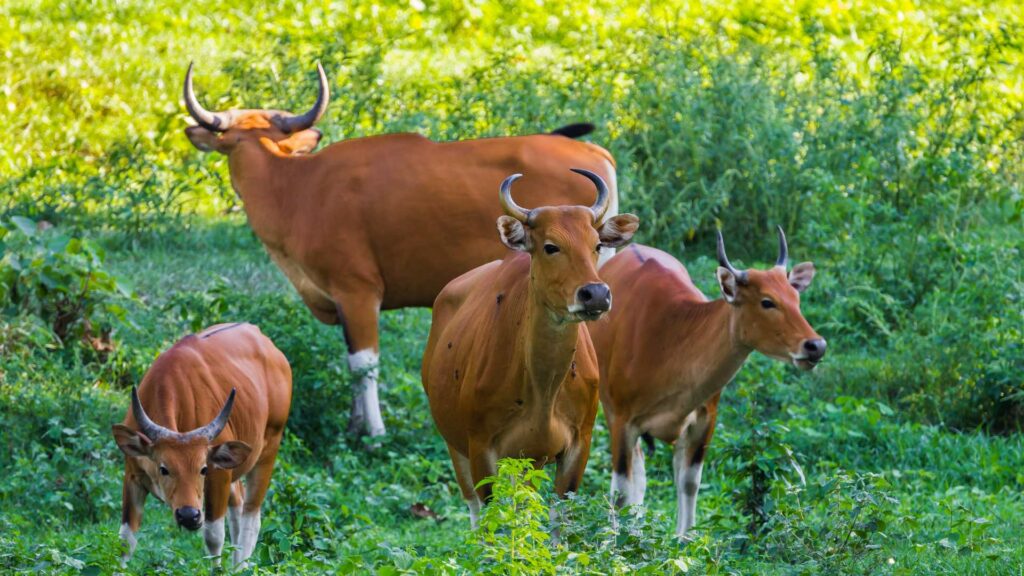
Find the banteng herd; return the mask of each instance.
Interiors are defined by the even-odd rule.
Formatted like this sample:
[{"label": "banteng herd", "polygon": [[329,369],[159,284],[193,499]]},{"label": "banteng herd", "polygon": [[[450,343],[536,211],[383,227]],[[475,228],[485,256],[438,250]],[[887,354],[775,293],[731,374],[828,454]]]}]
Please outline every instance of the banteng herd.
[{"label": "banteng herd", "polygon": [[[479,481],[494,474],[500,457],[532,458],[537,466],[556,464],[555,489],[560,497],[580,489],[600,403],[611,433],[613,502],[618,506],[642,504],[646,485],[641,439],[674,445],[674,476],[678,499],[677,534],[683,538],[693,524],[703,459],[714,429],[719,395],[753,350],[809,371],[822,359],[827,345],[800,313],[800,297],[816,272],[809,262],[788,269],[788,246],[780,228],[777,264],[769,270],[737,270],[729,261],[719,232],[717,277],[722,298],[709,301],[693,284],[684,266],[671,255],[650,247],[628,244],[641,225],[636,215],[619,213],[614,159],[604,148],[575,139],[592,131],[590,124],[572,124],[547,134],[439,143],[414,134],[395,134],[341,141],[314,153],[322,134],[314,127],[329,105],[329,81],[318,63],[319,91],[313,108],[301,115],[275,110],[207,111],[194,94],[191,64],[184,81],[184,102],[195,123],[185,133],[196,149],[227,155],[231,181],[257,237],[318,321],[342,326],[350,368],[360,378],[350,411],[349,432],[375,437],[386,433],[378,396],[379,316],[382,309],[433,307],[432,324],[422,363],[422,382],[436,426],[448,447],[454,472],[475,524],[491,488]],[[283,354],[253,324],[220,324],[183,338],[159,356],[132,395],[124,422],[113,426],[113,437],[125,456],[121,534],[126,563],[133,552],[147,494],[169,505],[179,527],[202,531],[209,555],[220,558],[227,519],[234,565],[246,565],[259,534],[261,506],[268,489],[292,399],[291,367]]]}]

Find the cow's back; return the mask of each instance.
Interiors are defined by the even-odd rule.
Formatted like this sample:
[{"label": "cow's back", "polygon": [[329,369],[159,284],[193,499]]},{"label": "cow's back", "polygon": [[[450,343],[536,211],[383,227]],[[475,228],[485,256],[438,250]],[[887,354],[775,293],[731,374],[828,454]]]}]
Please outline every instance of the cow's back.
[{"label": "cow's back", "polygon": [[634,244],[620,252],[600,269],[601,276],[611,289],[614,305],[605,319],[590,324],[590,333],[597,354],[601,375],[601,392],[606,411],[613,406],[608,396],[617,392],[613,389],[619,381],[628,383],[632,374],[644,371],[645,366],[633,364],[651,364],[653,358],[665,358],[677,352],[671,330],[675,326],[676,302],[683,300],[704,302],[708,299],[695,287],[685,267],[671,255],[651,247]]},{"label": "cow's back", "polygon": [[289,200],[293,211],[290,235],[284,250],[307,269],[311,280],[326,291],[332,283],[384,286],[382,309],[431,305],[444,286],[452,279],[477,266],[503,257],[507,249],[500,243],[494,223],[502,213],[497,192],[502,180],[512,173],[525,174],[517,183],[516,201],[527,207],[578,204],[591,206],[596,196],[592,182],[568,170],[579,167],[595,172],[607,182],[612,196],[610,214],[618,212],[613,159],[603,148],[561,136],[538,135],[438,143],[419,136],[404,134],[359,139],[337,143],[310,157],[289,159],[314,172],[315,185],[295,192]]},{"label": "cow's back", "polygon": [[[213,325],[202,332],[184,337],[159,356],[147,372],[138,389],[139,397],[149,417],[157,424],[179,432],[187,432],[205,425],[215,418],[226,401],[232,389],[236,390],[235,403],[227,426],[212,444],[233,440],[248,442],[254,449],[248,461],[235,471],[243,473],[254,465],[266,438],[280,434],[287,421],[291,400],[292,374],[286,358],[256,326],[245,323]],[[138,428],[130,409],[123,424],[134,429]]]}]

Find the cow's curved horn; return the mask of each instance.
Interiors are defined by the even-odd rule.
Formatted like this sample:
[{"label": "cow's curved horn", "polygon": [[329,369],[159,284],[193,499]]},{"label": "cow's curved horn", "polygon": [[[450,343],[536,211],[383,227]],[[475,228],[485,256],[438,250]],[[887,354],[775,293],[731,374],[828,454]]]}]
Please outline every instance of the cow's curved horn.
[{"label": "cow's curved horn", "polygon": [[188,438],[202,437],[211,442],[218,436],[227,424],[232,410],[236,392],[233,387],[224,405],[216,417],[208,424],[185,435]]},{"label": "cow's curved horn", "polygon": [[728,260],[725,249],[723,236],[719,229],[717,232],[717,254],[719,265],[731,272],[740,284],[746,284],[748,279],[747,272],[735,269]]},{"label": "cow's curved horn", "polygon": [[310,128],[317,123],[327,110],[329,99],[329,83],[325,72],[320,62],[317,62],[317,68],[319,80],[319,90],[316,102],[311,109],[301,115],[282,118],[277,121],[278,127],[284,131],[290,133],[296,132]]},{"label": "cow's curved horn", "polygon": [[157,424],[150,419],[143,408],[139,399],[136,387],[132,386],[131,397],[132,412],[141,432],[152,441],[156,441],[160,439],[176,435],[174,431],[165,428]]},{"label": "cow's curved horn", "polygon": [[784,269],[788,266],[788,247],[785,234],[781,226],[777,226],[779,245],[779,254],[775,265]]},{"label": "cow's curved horn", "polygon": [[597,189],[598,196],[594,204],[590,208],[594,215],[594,222],[600,222],[609,207],[609,191],[607,185],[601,177],[594,173],[585,169],[571,168],[570,170],[586,177],[592,181]]},{"label": "cow's curved horn", "polygon": [[511,193],[512,183],[522,177],[523,174],[517,173],[509,176],[501,183],[499,195],[501,204],[506,214],[526,224],[530,211],[516,204],[512,198]]},{"label": "cow's curved horn", "polygon": [[226,130],[230,127],[230,119],[227,114],[220,112],[211,112],[202,107],[194,95],[192,76],[194,63],[190,62],[186,75],[184,83],[184,98],[187,109],[190,115],[199,125],[208,130],[218,132],[222,132]]}]

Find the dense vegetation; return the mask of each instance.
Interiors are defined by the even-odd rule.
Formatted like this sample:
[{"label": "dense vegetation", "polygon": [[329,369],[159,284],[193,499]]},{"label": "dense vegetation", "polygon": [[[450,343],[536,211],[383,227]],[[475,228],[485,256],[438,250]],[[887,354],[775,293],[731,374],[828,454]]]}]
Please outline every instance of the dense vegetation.
[{"label": "dense vegetation", "polygon": [[[288,437],[267,502],[256,573],[868,573],[1020,573],[1024,568],[1024,227],[1024,47],[1024,25],[1016,2],[839,3],[550,1],[368,3],[231,3],[11,0],[0,6],[0,108],[8,136],[0,155],[0,572],[109,573],[117,569],[121,458],[108,432],[127,407],[127,388],[138,381],[157,353],[183,334],[221,320],[252,320],[279,345],[294,366],[297,392]],[[538,132],[583,119],[599,126],[592,139],[616,154],[623,207],[642,216],[640,240],[679,255],[708,294],[714,294],[712,233],[721,225],[736,263],[757,264],[774,255],[772,226],[785,225],[795,260],[813,260],[820,272],[804,300],[805,315],[829,341],[828,361],[809,375],[755,356],[726,391],[700,497],[696,538],[687,544],[672,539],[671,456],[663,446],[649,460],[648,513],[625,512],[616,530],[608,523],[608,439],[600,419],[582,492],[569,502],[554,502],[544,475],[521,476],[522,462],[506,462],[481,532],[472,534],[442,443],[433,428],[419,381],[419,364],[430,316],[424,309],[386,313],[382,325],[383,398],[390,434],[375,452],[344,436],[349,390],[341,334],[315,322],[246,227],[222,157],[197,153],[182,135],[181,79],[189,59],[197,61],[197,88],[209,106],[305,109],[311,102],[315,59],[324,63],[332,82],[333,103],[321,124],[326,142],[405,129],[441,139]],[[201,538],[173,530],[169,514],[152,499],[130,572],[167,574],[208,570]],[[560,546],[549,544],[547,510],[554,505],[565,513]],[[412,513],[419,502],[438,513],[434,520]]]}]

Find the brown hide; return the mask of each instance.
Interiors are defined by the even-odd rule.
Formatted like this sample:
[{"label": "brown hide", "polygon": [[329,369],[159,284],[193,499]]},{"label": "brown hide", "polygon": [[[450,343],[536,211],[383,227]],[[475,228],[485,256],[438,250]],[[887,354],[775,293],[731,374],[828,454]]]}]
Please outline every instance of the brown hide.
[{"label": "brown hide", "polygon": [[[573,295],[585,286],[603,285],[596,273],[597,244],[614,246],[627,241],[636,228],[636,216],[622,215],[611,218],[598,233],[590,209],[574,206],[533,210],[521,229],[510,233],[508,227],[518,223],[506,216],[498,223],[507,242],[518,251],[467,273],[451,282],[439,295],[434,305],[432,325],[423,364],[423,381],[436,425],[448,444],[465,498],[471,501],[473,487],[486,476],[494,475],[496,461],[503,457],[532,457],[538,466],[557,461],[555,488],[560,495],[577,489],[589,455],[590,439],[597,407],[597,362],[582,315],[573,311]],[[478,495],[485,501],[490,489],[482,486]],[[460,470],[460,460],[467,461],[469,472]]]},{"label": "brown hide", "polygon": [[[512,251],[505,259],[478,268],[455,280],[438,298],[423,368],[424,382],[434,420],[446,442],[462,454],[471,458],[481,452],[493,452],[493,457],[526,457],[535,459],[541,465],[552,461],[569,445],[589,438],[597,406],[597,363],[585,324],[573,322],[551,327],[541,311],[529,311],[529,284],[530,256]],[[530,366],[548,382],[532,382]],[[527,339],[536,334],[545,340],[536,347]],[[533,350],[536,358],[527,358],[527,349]]]},{"label": "brown hide", "polygon": [[[684,442],[686,466],[699,465],[713,431],[719,395],[754,349],[807,370],[814,365],[795,357],[805,342],[821,339],[800,313],[798,287],[803,290],[810,281],[807,264],[798,265],[788,279],[783,265],[769,270],[746,270],[746,285],[732,284],[734,302],[719,299],[710,302],[694,285],[685,267],[671,255],[653,248],[634,244],[618,254],[601,268],[601,274],[615,295],[615,306],[605,319],[589,326],[601,368],[600,397],[609,425],[614,473],[631,478],[638,437],[648,435],[671,444]],[[725,268],[719,268],[719,277],[733,278]],[[769,309],[762,302],[767,299],[773,303]],[[699,423],[693,431],[686,428],[695,422]]]},{"label": "brown hide", "polygon": [[298,128],[286,125],[296,119],[286,112],[267,110],[236,110],[212,114],[201,110],[191,91],[191,67],[185,90],[186,107],[200,124],[185,131],[197,149],[227,154],[233,188],[242,199],[250,224],[277,266],[284,272],[316,318],[326,324],[342,324],[349,353],[349,367],[361,376],[351,410],[348,430],[375,436],[385,432],[378,399],[377,374],[379,311],[414,306],[430,306],[447,282],[474,267],[503,256],[504,249],[494,234],[494,221],[502,212],[493,191],[508,173],[528,172],[517,194],[528,205],[569,204],[589,205],[594,198],[593,188],[567,171],[570,166],[592,170],[608,183],[611,215],[617,212],[614,160],[605,149],[569,138],[590,132],[590,126],[572,125],[550,134],[436,143],[416,134],[398,134],[346,140],[312,154],[321,134],[310,126],[321,116],[328,100],[326,75],[318,68],[321,81],[317,103]]},{"label": "brown hide", "polygon": [[[706,402],[731,380],[753,349],[789,363],[802,341],[820,338],[799,312],[799,293],[790,285],[782,269],[748,271],[750,285],[742,288],[747,295],[735,306],[722,299],[710,301],[696,288],[682,264],[666,253],[653,248],[634,244],[611,259],[600,271],[615,295],[616,304],[605,320],[590,327],[602,370],[602,401],[609,416],[670,443],[679,437],[681,423],[689,413]],[[778,302],[778,310],[765,310],[759,302],[766,297]]]},{"label": "brown hide", "polygon": [[[143,447],[149,451],[149,456],[126,456],[124,522],[137,532],[141,516],[139,500],[128,496],[143,490],[163,500],[175,510],[186,506],[205,511],[210,520],[222,518],[227,505],[228,485],[246,476],[258,466],[271,467],[288,417],[291,398],[291,369],[285,357],[257,327],[247,324],[225,324],[211,327],[199,334],[186,336],[160,355],[147,372],[138,389],[138,395],[145,412],[155,424],[176,432],[187,432],[204,426],[216,417],[233,388],[236,395],[227,425],[212,442],[200,437],[184,443],[173,437],[158,439],[149,444],[142,437]],[[251,449],[241,462],[233,462],[229,470],[218,467],[213,460],[217,447],[241,441]],[[140,429],[130,408],[122,424],[133,432]],[[126,431],[115,425],[115,435],[120,445]],[[250,507],[262,501],[262,493],[245,503]],[[249,490],[265,493],[266,487],[252,486]],[[160,466],[165,466],[169,474],[161,474]],[[200,472],[204,466],[209,467],[205,476]]]},{"label": "brown hide", "polygon": [[552,134],[439,143],[409,133],[342,141],[308,156],[287,156],[275,151],[268,140],[245,140],[229,152],[232,182],[242,199],[252,228],[273,255],[293,262],[294,271],[284,270],[296,285],[298,275],[309,281],[307,304],[312,301],[323,322],[334,323],[335,306],[327,300],[346,293],[368,293],[377,298],[381,309],[431,305],[443,286],[454,277],[485,262],[502,257],[505,250],[494,234],[494,221],[502,212],[493,191],[510,172],[526,172],[516,192],[523,204],[591,204],[595,195],[591,185],[567,171],[568,166],[587,168],[604,177],[614,193],[615,171],[609,153],[596,146]]}]

